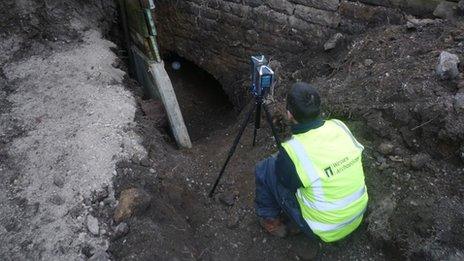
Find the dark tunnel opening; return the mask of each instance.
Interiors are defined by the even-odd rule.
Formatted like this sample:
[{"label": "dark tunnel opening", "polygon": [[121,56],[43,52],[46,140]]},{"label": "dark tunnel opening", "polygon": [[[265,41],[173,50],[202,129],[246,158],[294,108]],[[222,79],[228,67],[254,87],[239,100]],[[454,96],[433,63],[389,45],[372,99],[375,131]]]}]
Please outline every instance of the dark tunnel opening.
[{"label": "dark tunnel opening", "polygon": [[193,62],[182,57],[175,53],[171,52],[164,55],[163,59],[165,63],[165,67],[171,79],[191,140],[196,141],[200,139],[208,137],[213,132],[225,128],[236,121],[236,113],[233,105],[224,91],[221,84],[210,74]]}]

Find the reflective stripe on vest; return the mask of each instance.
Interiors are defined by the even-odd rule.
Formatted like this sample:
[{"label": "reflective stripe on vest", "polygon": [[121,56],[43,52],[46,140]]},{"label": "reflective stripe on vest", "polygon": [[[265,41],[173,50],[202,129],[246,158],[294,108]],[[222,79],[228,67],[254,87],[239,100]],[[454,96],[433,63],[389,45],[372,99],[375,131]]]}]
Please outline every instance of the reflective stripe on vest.
[{"label": "reflective stripe on vest", "polygon": [[295,152],[304,169],[306,175],[311,182],[311,187],[313,190],[314,198],[317,200],[314,202],[309,202],[306,198],[302,196],[299,190],[297,192],[297,196],[301,198],[309,208],[322,211],[326,211],[342,209],[348,205],[354,202],[363,196],[365,192],[365,187],[363,187],[359,190],[348,196],[340,199],[334,202],[329,202],[325,201],[324,193],[322,187],[322,182],[320,178],[312,164],[302,144],[298,140],[293,138],[288,143],[292,148]]},{"label": "reflective stripe on vest", "polygon": [[297,139],[294,138],[288,141],[288,143],[293,149],[297,155],[297,156],[303,167],[305,173],[309,181],[310,181],[314,196],[317,199],[324,199],[324,194],[322,188],[322,182],[306,152],[303,146]]},{"label": "reflective stripe on vest", "polygon": [[[332,202],[327,201],[323,189],[323,182],[319,176],[311,160],[302,143],[297,138],[293,138],[286,143],[290,145],[302,167],[304,174],[309,181],[314,201],[309,201],[301,192],[298,188],[296,195],[303,202],[306,207],[319,211],[332,211],[341,210],[363,197],[366,192],[365,186],[347,196]],[[365,210],[364,208],[360,213],[356,214],[351,218],[349,220],[334,224],[328,224],[315,221],[305,218],[306,221],[313,231],[328,232],[338,230],[354,222],[364,214]],[[362,151],[364,148],[354,137],[344,124],[334,120],[333,122],[343,130],[351,139],[355,147]]]},{"label": "reflective stripe on vest", "polygon": [[308,224],[312,230],[320,231],[324,232],[328,232],[340,229],[350,224],[359,218],[365,213],[366,209],[365,207],[360,213],[356,215],[352,218],[344,222],[336,224],[327,224],[314,221],[313,221],[309,219],[305,219],[305,220]]},{"label": "reflective stripe on vest", "polygon": [[348,196],[333,202],[328,202],[320,201],[312,202],[308,201],[303,195],[302,196],[300,190],[297,191],[297,196],[309,207],[316,210],[323,211],[329,211],[342,209],[349,205],[353,203],[362,197],[366,191],[366,187],[362,187],[361,189],[355,192]]},{"label": "reflective stripe on vest", "polygon": [[352,139],[353,143],[356,147],[362,151],[363,149],[364,151],[364,146],[359,143],[348,128],[347,128],[345,124],[338,120],[334,119],[331,121],[333,122],[341,128],[341,129],[345,131],[348,136]]}]

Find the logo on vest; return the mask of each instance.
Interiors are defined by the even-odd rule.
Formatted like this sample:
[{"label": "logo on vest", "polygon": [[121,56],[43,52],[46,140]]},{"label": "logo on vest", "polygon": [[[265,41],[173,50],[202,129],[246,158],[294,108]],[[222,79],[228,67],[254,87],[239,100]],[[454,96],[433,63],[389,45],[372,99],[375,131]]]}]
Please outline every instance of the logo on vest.
[{"label": "logo on vest", "polygon": [[334,174],[331,167],[327,167],[329,168],[324,169],[324,171],[328,178],[329,177],[330,177],[334,175]]},{"label": "logo on vest", "polygon": [[325,174],[329,177],[331,177],[335,175],[333,174],[338,174],[350,168],[357,163],[360,162],[361,158],[359,154],[357,157],[353,158],[346,157],[332,164],[328,167],[324,169]]}]

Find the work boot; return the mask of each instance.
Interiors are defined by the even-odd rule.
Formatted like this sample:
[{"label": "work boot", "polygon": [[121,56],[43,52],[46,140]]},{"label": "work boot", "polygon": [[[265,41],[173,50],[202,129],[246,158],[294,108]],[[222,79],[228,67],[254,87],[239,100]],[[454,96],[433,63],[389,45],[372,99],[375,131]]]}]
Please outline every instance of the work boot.
[{"label": "work boot", "polygon": [[299,234],[302,232],[298,225],[293,221],[291,219],[287,214],[283,213],[282,213],[280,218],[282,222],[286,225],[287,235],[290,236],[294,236]]},{"label": "work boot", "polygon": [[303,232],[301,230],[294,222],[290,221],[287,224],[287,232],[289,236],[294,236],[299,234]]},{"label": "work boot", "polygon": [[260,225],[270,234],[274,236],[282,238],[286,236],[287,234],[287,230],[285,224],[278,218],[269,218],[263,219],[265,218],[260,218],[259,221]]}]

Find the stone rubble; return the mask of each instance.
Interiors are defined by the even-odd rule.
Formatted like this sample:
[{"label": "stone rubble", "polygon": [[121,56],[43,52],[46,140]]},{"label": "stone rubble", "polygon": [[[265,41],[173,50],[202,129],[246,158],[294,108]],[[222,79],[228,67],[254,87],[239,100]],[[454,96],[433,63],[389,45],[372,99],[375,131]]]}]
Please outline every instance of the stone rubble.
[{"label": "stone rubble", "polygon": [[114,213],[113,218],[116,223],[120,223],[130,217],[137,212],[142,212],[147,209],[150,204],[151,200],[151,195],[142,189],[132,188],[122,191],[122,192],[119,198],[119,202],[116,208]]},{"label": "stone rubble", "polygon": [[454,54],[452,54],[446,51],[442,51],[439,57],[437,66],[436,68],[436,72],[439,78],[443,80],[452,80],[458,77],[459,76],[459,72],[458,65],[460,61],[458,56]]},{"label": "stone rubble", "polygon": [[87,228],[92,235],[97,236],[98,236],[100,231],[99,228],[99,224],[98,219],[91,215],[88,215],[87,217],[86,224]]},{"label": "stone rubble", "polygon": [[343,34],[341,33],[335,33],[324,45],[324,50],[327,51],[334,49],[339,46],[340,46],[343,41],[345,38]]}]

